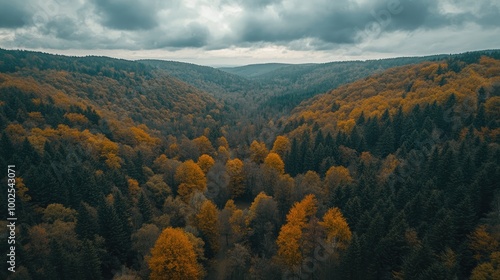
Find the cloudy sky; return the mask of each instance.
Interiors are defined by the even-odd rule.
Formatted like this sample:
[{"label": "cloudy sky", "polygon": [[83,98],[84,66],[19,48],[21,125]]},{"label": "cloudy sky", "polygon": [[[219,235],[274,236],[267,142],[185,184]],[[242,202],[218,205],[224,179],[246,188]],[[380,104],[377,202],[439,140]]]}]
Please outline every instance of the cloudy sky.
[{"label": "cloudy sky", "polygon": [[26,0],[22,1],[0,0],[0,47],[10,49],[25,49],[72,55],[103,55],[128,59],[152,58],[183,61],[207,65],[237,65],[266,62],[285,62],[294,63],[379,58],[463,52],[473,50],[500,48],[500,0],[262,0]]}]

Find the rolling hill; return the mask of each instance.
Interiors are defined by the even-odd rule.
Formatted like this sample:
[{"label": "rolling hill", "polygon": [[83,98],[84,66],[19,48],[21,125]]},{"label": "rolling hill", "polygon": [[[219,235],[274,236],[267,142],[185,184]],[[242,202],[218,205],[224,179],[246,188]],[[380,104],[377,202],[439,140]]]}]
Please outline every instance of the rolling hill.
[{"label": "rolling hill", "polygon": [[488,98],[498,96],[499,84],[496,61],[500,56],[500,50],[491,52],[482,52],[451,56],[446,59],[406,66],[396,67],[343,86],[308,100],[294,109],[290,121],[297,121],[302,118],[305,123],[316,123],[330,132],[340,129],[345,132],[350,132],[356,120],[363,114],[364,118],[380,118],[386,110],[394,117],[400,107],[405,114],[417,105],[424,106],[435,102],[442,106],[450,96],[454,95],[458,102],[472,102],[475,107],[478,102],[478,90],[486,91]]},{"label": "rolling hill", "polygon": [[[0,50],[0,164],[8,169],[2,179],[9,191],[0,192],[0,200],[10,202],[15,191],[16,241],[16,274],[1,269],[0,279],[145,279],[163,276],[168,261],[194,279],[384,279],[479,279],[498,273],[500,234],[500,51],[481,51],[458,55],[301,65],[270,65],[243,67],[245,77],[208,67],[176,62],[147,60],[131,61],[102,57],[69,57],[26,51]],[[0,249],[6,255],[14,250],[4,241]],[[0,221],[1,235],[7,236],[7,221]],[[2,207],[0,211],[6,218],[13,210]]]},{"label": "rolling hill", "polygon": [[242,66],[234,67],[224,67],[218,68],[227,72],[238,75],[248,78],[256,78],[265,75],[270,72],[292,65],[293,64],[275,63],[267,63],[263,64],[254,64]]}]

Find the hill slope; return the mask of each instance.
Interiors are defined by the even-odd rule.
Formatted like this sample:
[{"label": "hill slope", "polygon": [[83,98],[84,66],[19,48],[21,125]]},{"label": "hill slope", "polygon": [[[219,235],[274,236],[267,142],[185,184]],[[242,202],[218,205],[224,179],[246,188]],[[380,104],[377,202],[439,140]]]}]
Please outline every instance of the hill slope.
[{"label": "hill slope", "polygon": [[140,60],[141,63],[152,66],[165,71],[170,75],[179,79],[202,90],[212,94],[217,97],[230,99],[232,95],[236,95],[255,87],[254,83],[237,75],[234,75],[211,67],[172,61],[150,60]]},{"label": "hill slope", "polygon": [[36,100],[42,104],[49,104],[65,110],[71,106],[82,108],[91,107],[105,117],[123,122],[129,119],[138,124],[146,124],[152,128],[160,130],[163,134],[189,135],[194,132],[183,131],[171,124],[185,121],[185,116],[191,114],[202,121],[208,113],[217,118],[221,105],[211,96],[162,72],[140,63],[102,57],[68,57],[29,52],[0,50],[0,61],[4,62],[0,65],[1,74],[0,87],[3,93],[2,97],[13,95],[17,98],[24,99],[29,97]]},{"label": "hill slope", "polygon": [[[0,165],[9,167],[2,178],[9,190],[0,192],[0,201],[15,200],[17,265],[15,279],[148,279],[154,272],[173,279],[171,268],[190,269],[192,275],[206,275],[206,279],[289,279],[470,279],[482,274],[494,279],[500,254],[500,113],[500,51],[470,53],[414,65],[398,66],[344,85],[304,102],[289,115],[273,106],[262,112],[258,107],[274,95],[307,87],[297,81],[313,83],[314,69],[291,65],[288,73],[272,81],[253,80],[194,65],[171,62],[133,62],[100,57],[75,58],[37,53],[0,50]],[[355,69],[364,74],[380,71],[376,63],[368,70],[354,62],[334,64],[340,72]],[[317,80],[318,85],[346,82],[350,77],[338,78],[325,72],[333,81]],[[3,255],[13,251],[7,242],[0,243]],[[178,246],[168,254],[162,240]],[[179,251],[189,253],[189,260],[173,257]],[[1,268],[0,279],[10,279],[9,270]],[[7,235],[7,221],[1,221],[2,235]],[[12,214],[4,206],[0,211],[5,217]],[[177,80],[174,74],[194,85]],[[229,90],[241,82],[235,91]]]},{"label": "hill slope", "polygon": [[334,89],[340,86],[388,69],[392,67],[414,64],[424,61],[435,60],[441,56],[429,56],[427,57],[417,57],[386,59],[377,60],[359,61],[333,62],[324,64],[294,65],[278,69],[255,78],[260,82],[274,85],[278,88],[284,88],[281,93],[269,99],[263,106],[266,107],[279,107],[291,109],[296,106],[302,101],[321,93]]},{"label": "hill slope", "polygon": [[[357,120],[363,112],[364,118],[381,117],[387,109],[390,116],[394,116],[400,108],[406,114],[418,104],[422,105],[435,103],[443,105],[453,94],[458,102],[469,102],[473,108],[465,108],[476,112],[479,98],[487,97],[478,97],[480,89],[489,98],[498,95],[499,80],[498,61],[500,51],[484,53],[475,53],[453,56],[446,60],[434,62],[425,62],[417,65],[396,67],[383,72],[340,87],[325,94],[317,96],[305,102],[293,110],[290,121],[297,121],[302,118],[305,123],[317,123],[323,128],[330,132],[340,130],[349,133]],[[469,110],[467,114],[472,114]]]},{"label": "hill slope", "polygon": [[292,64],[276,63],[267,63],[263,64],[254,64],[236,67],[224,67],[218,68],[227,72],[238,75],[248,78],[254,78],[265,75],[268,73],[291,65]]}]

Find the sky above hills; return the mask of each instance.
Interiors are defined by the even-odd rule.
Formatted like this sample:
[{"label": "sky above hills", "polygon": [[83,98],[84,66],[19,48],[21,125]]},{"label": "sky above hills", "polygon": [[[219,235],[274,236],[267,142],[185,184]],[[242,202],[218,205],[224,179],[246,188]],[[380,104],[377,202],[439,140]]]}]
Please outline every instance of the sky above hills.
[{"label": "sky above hills", "polygon": [[170,1],[154,0],[28,0],[22,1],[0,0],[0,47],[10,49],[25,49],[72,55],[103,55],[128,59],[152,58],[183,61],[207,65],[237,65],[266,62],[283,62],[294,63],[365,59],[449,53],[498,48],[500,44],[500,0],[335,0],[174,0]]}]

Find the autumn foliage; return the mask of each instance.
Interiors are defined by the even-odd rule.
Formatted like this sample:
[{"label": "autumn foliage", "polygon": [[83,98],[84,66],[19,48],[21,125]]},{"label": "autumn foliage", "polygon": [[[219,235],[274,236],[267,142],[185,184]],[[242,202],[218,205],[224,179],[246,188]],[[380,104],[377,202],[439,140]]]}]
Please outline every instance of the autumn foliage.
[{"label": "autumn foliage", "polygon": [[175,178],[177,182],[179,182],[178,190],[178,194],[186,201],[188,201],[193,193],[197,191],[203,192],[206,187],[206,179],[202,169],[195,163],[191,160],[188,160],[180,165],[177,169],[175,173]]},{"label": "autumn foliage", "polygon": [[169,227],[163,230],[151,251],[151,257],[148,263],[151,270],[150,279],[157,280],[163,279],[182,280],[193,279],[191,280],[202,279],[202,268],[196,261],[197,257],[193,245],[187,235],[183,230]]},{"label": "autumn foliage", "polygon": [[[283,279],[375,279],[497,279],[500,271],[500,194],[499,190],[500,88],[500,52],[493,50],[459,55],[285,66],[257,77],[242,78],[214,68],[172,62],[130,61],[99,57],[65,57],[27,51],[0,50],[0,163],[15,165],[16,215],[21,224],[16,229],[16,255],[20,259],[14,275],[0,270],[1,279]],[[7,201],[7,192],[0,192],[1,201]],[[392,65],[407,65],[388,69]]]}]

